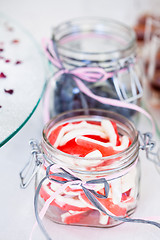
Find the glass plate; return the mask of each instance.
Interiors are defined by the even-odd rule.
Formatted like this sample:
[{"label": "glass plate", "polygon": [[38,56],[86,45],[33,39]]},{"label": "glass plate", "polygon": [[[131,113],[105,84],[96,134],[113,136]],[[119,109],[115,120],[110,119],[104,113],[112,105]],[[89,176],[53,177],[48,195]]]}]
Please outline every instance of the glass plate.
[{"label": "glass plate", "polygon": [[0,147],[13,137],[24,125],[31,116],[36,108],[41,98],[44,89],[45,83],[46,74],[45,63],[45,59],[42,52],[32,37],[23,29],[16,23],[4,15],[0,13]]}]

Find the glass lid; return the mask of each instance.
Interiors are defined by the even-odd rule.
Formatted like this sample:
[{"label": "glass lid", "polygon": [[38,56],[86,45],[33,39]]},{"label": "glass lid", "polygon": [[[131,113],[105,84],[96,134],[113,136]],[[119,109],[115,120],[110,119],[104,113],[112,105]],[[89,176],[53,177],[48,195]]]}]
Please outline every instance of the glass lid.
[{"label": "glass lid", "polygon": [[45,59],[43,53],[34,40],[30,35],[15,22],[4,15],[0,13],[0,147],[13,137],[24,125],[33,113],[37,106],[41,98],[44,89],[45,83],[46,74],[45,63]]}]

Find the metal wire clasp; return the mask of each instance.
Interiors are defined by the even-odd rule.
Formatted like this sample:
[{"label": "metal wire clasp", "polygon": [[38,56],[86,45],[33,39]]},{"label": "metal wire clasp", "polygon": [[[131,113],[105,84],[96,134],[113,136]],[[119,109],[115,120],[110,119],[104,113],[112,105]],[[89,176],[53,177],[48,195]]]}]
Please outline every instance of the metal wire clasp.
[{"label": "metal wire clasp", "polygon": [[146,155],[147,159],[151,161],[157,165],[158,166],[160,166],[160,147],[159,145],[157,150],[155,150],[156,142],[152,140],[152,134],[149,132],[143,134],[139,132],[140,144],[140,149],[144,150],[146,151]]},{"label": "metal wire clasp", "polygon": [[31,156],[29,160],[20,173],[21,184],[19,185],[23,188],[26,188],[29,184],[33,178],[36,174],[40,166],[43,162],[43,158],[42,155],[38,142],[35,140],[30,140],[29,145],[30,143],[31,149]]},{"label": "metal wire clasp", "polygon": [[[132,102],[133,102],[142,97],[143,95],[143,90],[138,76],[137,75],[137,74],[133,68],[134,68],[135,60],[136,62],[135,57],[131,57],[131,58],[122,63],[118,62],[117,65],[117,70],[116,70],[113,78],[113,82],[116,92],[118,96],[121,101]],[[126,81],[128,82],[126,84],[125,78],[119,78],[119,73],[123,71],[125,68],[130,77],[130,81]],[[130,85],[127,87],[128,83]]]}]

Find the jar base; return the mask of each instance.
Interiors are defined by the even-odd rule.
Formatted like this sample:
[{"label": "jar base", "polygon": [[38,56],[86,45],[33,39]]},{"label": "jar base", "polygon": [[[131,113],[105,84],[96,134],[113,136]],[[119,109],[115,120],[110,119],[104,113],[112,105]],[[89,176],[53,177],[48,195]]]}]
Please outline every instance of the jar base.
[{"label": "jar base", "polygon": [[[71,216],[69,215],[69,211],[67,212],[62,210],[55,206],[52,206],[50,205],[47,211],[46,216],[48,219],[58,224],[74,226],[88,227],[103,228],[108,228],[117,226],[125,222],[121,221],[118,221],[111,218],[106,215],[103,215],[98,212],[100,211],[94,210],[94,209],[83,212],[76,215]],[[127,216],[130,217],[135,211],[137,206],[135,206],[127,212]],[[45,201],[44,202],[42,198],[41,201],[39,204],[39,211],[41,210]],[[100,219],[100,215],[104,217],[105,218],[104,216],[106,216],[106,218],[101,224],[99,223]],[[66,217],[62,217],[66,214]],[[106,220],[106,223],[103,222]]]}]

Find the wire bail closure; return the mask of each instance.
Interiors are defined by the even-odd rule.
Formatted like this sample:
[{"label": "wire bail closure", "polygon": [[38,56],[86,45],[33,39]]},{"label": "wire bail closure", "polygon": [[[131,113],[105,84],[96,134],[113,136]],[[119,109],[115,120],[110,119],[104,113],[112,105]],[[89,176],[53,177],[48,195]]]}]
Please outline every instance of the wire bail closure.
[{"label": "wire bail closure", "polygon": [[[31,147],[31,156],[29,160],[24,167],[20,173],[21,185],[20,183],[21,188],[26,188],[29,184],[38,171],[40,166],[44,163],[43,155],[39,146],[39,144],[37,140],[32,139],[29,143]],[[139,149],[147,151],[146,152],[146,158],[158,166],[160,166],[160,147],[158,147],[158,150],[154,152],[153,153],[154,148],[155,150],[156,142],[152,140],[152,134],[149,132],[143,133],[139,132],[139,140],[140,144]]]},{"label": "wire bail closure", "polygon": [[149,161],[151,161],[158,166],[160,166],[160,147],[158,147],[158,150],[154,152],[153,152],[155,148],[156,144],[156,141],[153,141],[152,138],[152,134],[149,132],[147,132],[143,134],[140,131],[139,133],[140,149],[146,151],[146,156]]},{"label": "wire bail closure", "polygon": [[[117,64],[117,69],[116,69],[114,74],[113,75],[113,82],[117,95],[121,101],[131,102],[135,102],[143,96],[143,91],[142,86],[138,77],[136,73],[133,68],[136,61],[136,57],[134,56],[133,56],[128,59],[126,59],[121,62],[119,61]],[[128,82],[130,89],[130,94],[128,90],[125,81],[124,83],[120,77],[120,80],[118,74],[124,71],[128,72],[128,73],[130,77],[130,81],[128,81]]]},{"label": "wire bail closure", "polygon": [[29,160],[24,167],[20,173],[21,184],[20,185],[23,189],[27,187],[33,178],[36,174],[39,168],[43,163],[44,162],[41,151],[39,145],[37,141],[32,139],[29,143],[31,147],[31,156]]},{"label": "wire bail closure", "polygon": [[[30,143],[31,149],[31,157],[25,166],[20,173],[21,182],[21,186],[23,189],[27,187],[37,172],[39,168],[44,162],[43,154],[42,154],[39,143],[35,140],[30,140],[29,145]],[[160,147],[157,152],[152,152],[155,146],[155,142],[152,139],[152,134],[148,132],[143,134],[139,132],[139,140],[140,144],[139,149],[144,150],[146,151],[146,155],[147,159],[153,162],[157,165],[160,166]],[[92,190],[87,189],[81,184],[83,190],[88,199],[89,199],[94,206],[105,214],[116,220],[119,220],[125,222],[141,223],[150,224],[160,228],[160,224],[156,222],[142,219],[133,219],[114,216],[110,215],[106,210],[93,195],[94,191]],[[34,200],[35,213],[37,221],[38,224],[47,239],[51,240],[46,230],[43,225],[39,216],[37,205],[38,201],[39,192],[42,185],[43,181],[51,176],[57,175],[57,173],[49,174],[50,168],[50,167],[54,165],[55,164],[52,164],[48,166],[46,171],[46,175],[41,181],[37,188]],[[60,173],[62,174],[66,174],[70,177],[69,179],[73,181],[74,180],[78,181],[82,180],[72,176],[69,171],[68,173],[64,168],[64,173]],[[106,196],[99,197],[102,198],[104,197],[107,198],[108,196],[108,184],[105,178],[106,186]],[[95,180],[92,180],[91,179],[90,183],[96,183]],[[64,184],[68,184],[67,179],[64,183]],[[104,179],[98,179],[100,180],[96,180],[97,181],[102,180]]]}]

